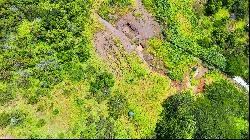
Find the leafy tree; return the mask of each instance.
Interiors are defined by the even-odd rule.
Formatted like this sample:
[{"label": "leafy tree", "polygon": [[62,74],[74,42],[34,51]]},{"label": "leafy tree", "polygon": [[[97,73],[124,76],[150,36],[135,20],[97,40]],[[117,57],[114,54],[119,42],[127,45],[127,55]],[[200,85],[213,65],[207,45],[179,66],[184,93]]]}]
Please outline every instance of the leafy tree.
[{"label": "leafy tree", "polygon": [[165,138],[169,139],[184,138],[209,139],[247,139],[249,133],[248,129],[249,125],[249,111],[248,104],[249,106],[248,96],[246,92],[242,89],[240,89],[230,82],[226,80],[222,80],[206,87],[206,89],[202,96],[198,97],[195,97],[191,94],[187,92],[177,94],[173,96],[168,98],[163,105],[164,109],[162,113],[162,119],[158,122],[155,130],[157,138]]},{"label": "leafy tree", "polygon": [[248,103],[249,105],[248,98],[246,92],[240,90],[236,88],[233,84],[226,80],[222,80],[207,87],[204,94],[204,98],[198,99],[195,106],[195,111],[196,125],[197,129],[195,138],[207,139],[216,138],[236,139],[240,139],[245,138],[248,134],[248,124],[249,118]]},{"label": "leafy tree", "polygon": [[194,100],[190,92],[184,92],[170,97],[165,101],[163,105],[164,109],[161,115],[162,115],[162,120],[160,120],[157,124],[156,130],[155,130],[157,134],[156,133],[157,138],[162,139],[183,139],[192,138],[194,137],[195,129],[195,119],[193,113]]}]

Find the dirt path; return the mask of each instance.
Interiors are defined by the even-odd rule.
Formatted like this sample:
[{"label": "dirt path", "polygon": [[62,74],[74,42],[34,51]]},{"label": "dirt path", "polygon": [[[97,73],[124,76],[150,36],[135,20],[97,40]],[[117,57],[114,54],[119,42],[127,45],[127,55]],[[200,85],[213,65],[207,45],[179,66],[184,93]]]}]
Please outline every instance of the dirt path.
[{"label": "dirt path", "polygon": [[[96,33],[96,38],[95,42],[98,42],[99,44],[95,43],[96,49],[98,54],[103,58],[108,59],[104,57],[109,54],[108,49],[104,49],[107,45],[113,48],[113,49],[117,49],[116,48],[114,44],[111,40],[113,39],[111,38],[116,38],[120,40],[126,53],[130,54],[132,51],[136,52],[143,62],[149,65],[150,66],[153,64],[148,64],[144,57],[145,56],[144,51],[146,47],[146,43],[149,38],[156,36],[160,34],[160,27],[159,25],[149,13],[145,10],[143,5],[141,1],[137,0],[136,3],[136,7],[135,11],[132,11],[119,18],[117,22],[114,27],[111,23],[110,23],[102,18],[96,13],[94,13],[94,15],[104,26],[109,31],[104,31],[101,33]],[[138,12],[142,13],[140,18],[136,17],[132,14],[134,12]],[[110,37],[109,33],[111,33],[113,37]]]},{"label": "dirt path", "polygon": [[131,53],[134,49],[131,44],[130,41],[124,33],[118,30],[114,27],[110,23],[103,19],[97,14],[95,12],[95,15],[100,22],[106,27],[110,30],[110,31],[115,37],[119,38],[124,47],[124,49],[127,51],[125,52]]}]

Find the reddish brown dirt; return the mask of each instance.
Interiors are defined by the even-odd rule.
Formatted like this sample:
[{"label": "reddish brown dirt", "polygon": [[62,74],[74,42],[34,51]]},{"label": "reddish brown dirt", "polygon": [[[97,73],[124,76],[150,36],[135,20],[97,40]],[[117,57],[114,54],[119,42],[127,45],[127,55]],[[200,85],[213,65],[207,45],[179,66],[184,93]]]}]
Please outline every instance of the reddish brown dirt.
[{"label": "reddish brown dirt", "polygon": [[197,69],[197,73],[195,77],[196,80],[199,80],[199,84],[196,86],[192,86],[190,82],[190,76],[188,72],[185,75],[183,82],[177,81],[172,81],[172,85],[176,87],[179,92],[188,88],[191,88],[195,94],[198,94],[204,91],[205,87],[206,80],[203,78],[202,78],[204,75],[208,70],[207,68],[200,67]]},{"label": "reddish brown dirt", "polygon": [[205,81],[206,83],[205,79],[200,79],[199,85],[193,88],[193,92],[196,94],[198,94],[204,91],[205,87]]},{"label": "reddish brown dirt", "polygon": [[183,84],[179,81],[173,81],[171,82],[171,86],[177,87],[176,88],[178,92],[179,92],[183,90],[184,89]]}]

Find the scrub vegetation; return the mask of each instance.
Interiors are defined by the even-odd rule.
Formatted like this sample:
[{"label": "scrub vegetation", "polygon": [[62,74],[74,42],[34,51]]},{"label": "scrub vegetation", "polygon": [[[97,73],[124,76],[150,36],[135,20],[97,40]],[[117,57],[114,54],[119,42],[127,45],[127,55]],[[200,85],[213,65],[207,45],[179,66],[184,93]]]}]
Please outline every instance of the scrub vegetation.
[{"label": "scrub vegetation", "polygon": [[[249,99],[247,91],[232,81],[229,77],[240,76],[249,83],[249,17],[247,0],[175,0],[20,0],[0,0],[0,138],[98,138],[102,139],[149,138],[195,138],[199,139],[222,138],[249,139]],[[143,20],[158,22],[160,33],[144,38],[142,31],[150,30],[151,26],[144,28],[136,24],[146,25]],[[103,43],[102,38],[97,43],[104,44],[107,51],[96,47],[96,39],[99,32],[109,44]],[[135,21],[126,24],[126,28],[117,23],[126,16]],[[133,49],[130,53],[126,49],[125,43],[130,44]],[[207,71],[200,75],[197,71],[207,66]],[[106,27],[113,26],[115,33],[105,28],[104,22],[107,22]],[[182,83],[181,89],[175,83]],[[151,13],[153,16],[144,16]],[[138,36],[133,38],[134,33]],[[131,18],[129,14],[136,18]]]}]

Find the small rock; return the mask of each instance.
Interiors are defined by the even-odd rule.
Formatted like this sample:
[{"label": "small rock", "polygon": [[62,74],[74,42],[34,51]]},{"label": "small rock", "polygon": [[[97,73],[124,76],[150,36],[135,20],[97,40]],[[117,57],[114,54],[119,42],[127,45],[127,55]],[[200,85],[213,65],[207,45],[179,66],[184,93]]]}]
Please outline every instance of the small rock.
[{"label": "small rock", "polygon": [[16,125],[17,124],[17,120],[14,116],[14,118],[11,118],[10,123],[10,125]]},{"label": "small rock", "polygon": [[41,22],[42,19],[40,17],[36,17],[34,21],[37,22]]},{"label": "small rock", "polygon": [[138,50],[136,51],[142,52],[143,50],[143,48],[141,44],[139,46],[138,45],[136,49]]}]

